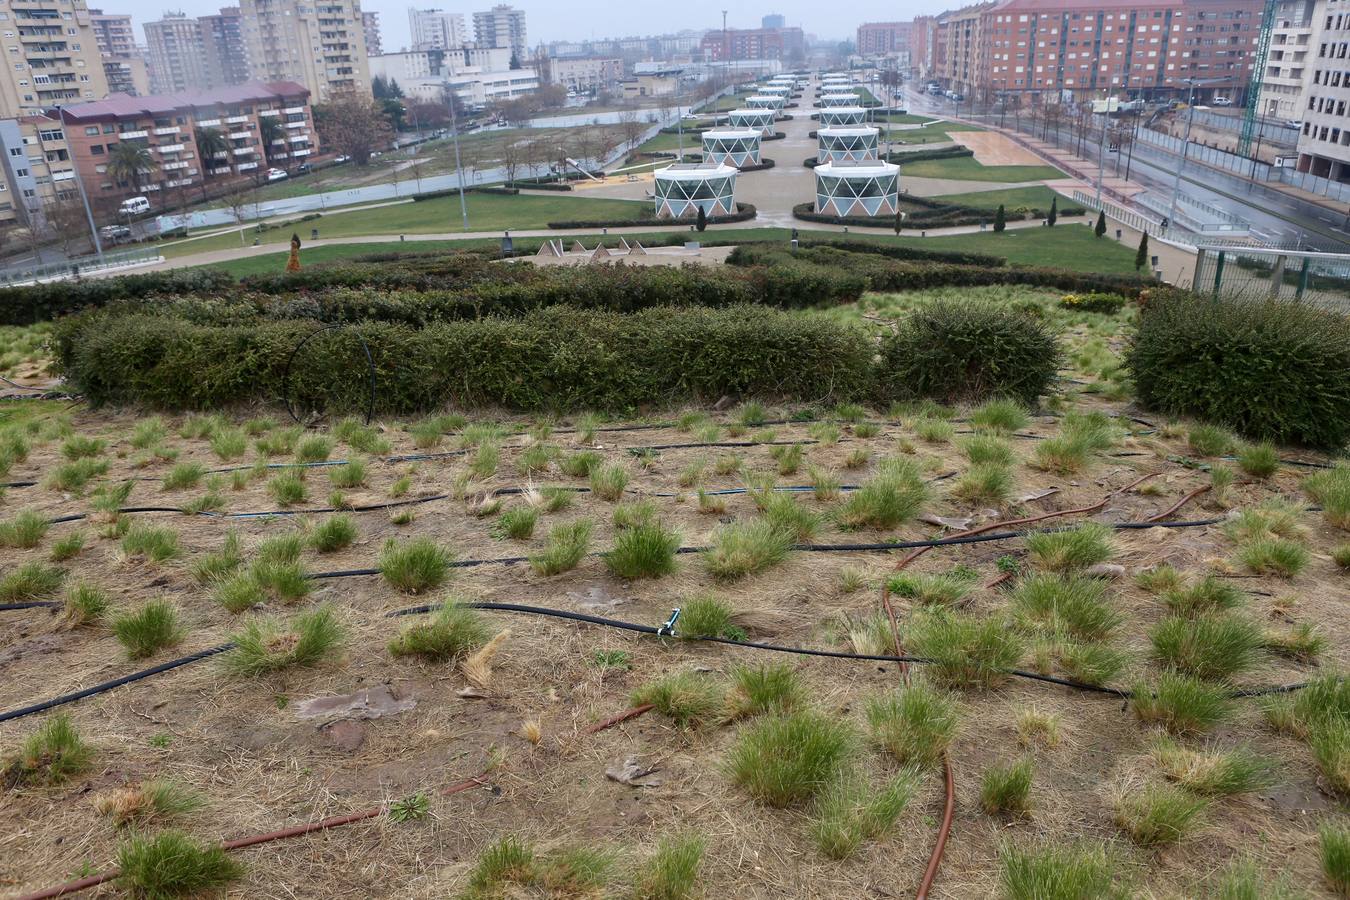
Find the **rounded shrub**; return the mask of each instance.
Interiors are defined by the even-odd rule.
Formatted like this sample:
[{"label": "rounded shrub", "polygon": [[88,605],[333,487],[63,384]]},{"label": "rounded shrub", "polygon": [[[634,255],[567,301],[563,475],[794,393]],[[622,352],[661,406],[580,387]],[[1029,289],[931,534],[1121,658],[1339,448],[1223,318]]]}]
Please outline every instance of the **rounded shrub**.
[{"label": "rounded shrub", "polygon": [[1172,415],[1186,415],[1223,424],[1248,436],[1335,450],[1350,441],[1350,318],[1313,306],[1260,299],[1203,296],[1183,291],[1164,291],[1150,295],[1127,359],[1141,405]]},{"label": "rounded shrub", "polygon": [[947,403],[1001,396],[1031,405],[1048,390],[1059,366],[1061,353],[1055,334],[1041,321],[1017,311],[985,303],[941,301],[913,312],[881,345],[882,365],[877,379],[882,401],[928,397]]}]

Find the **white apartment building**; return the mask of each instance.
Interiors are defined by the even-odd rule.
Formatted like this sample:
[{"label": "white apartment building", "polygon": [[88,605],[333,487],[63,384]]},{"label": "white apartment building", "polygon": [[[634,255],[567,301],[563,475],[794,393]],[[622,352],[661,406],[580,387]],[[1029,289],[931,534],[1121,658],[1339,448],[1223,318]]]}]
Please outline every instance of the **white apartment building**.
[{"label": "white apartment building", "polygon": [[616,58],[582,57],[574,58],[550,59],[549,64],[550,76],[553,83],[561,85],[571,90],[585,92],[610,88],[622,78],[624,71],[623,60]]},{"label": "white apartment building", "polygon": [[452,13],[437,9],[419,9],[409,8],[409,19],[412,50],[442,50],[462,47],[468,40],[464,16],[458,13]]},{"label": "white apartment building", "polygon": [[1319,18],[1316,13],[1317,0],[1280,0],[1276,8],[1270,45],[1258,107],[1261,116],[1299,122],[1303,115],[1303,93],[1311,73],[1310,65],[1316,54],[1320,31]]},{"label": "white apartment building", "polygon": [[1350,60],[1350,0],[1317,0],[1313,13],[1320,31],[1309,59],[1310,77],[1305,82],[1300,116],[1303,126],[1298,139],[1298,170],[1342,182],[1350,182]]},{"label": "white apartment building", "polygon": [[248,56],[253,79],[263,82],[294,81],[309,89],[315,102],[325,102],[344,92],[370,93],[371,85],[360,0],[242,0],[241,5]]},{"label": "white apartment building", "polygon": [[528,56],[527,49],[525,15],[524,11],[505,4],[499,4],[486,11],[476,12],[473,15],[475,42],[480,47],[508,48],[516,54],[522,65]]},{"label": "white apartment building", "polygon": [[34,112],[62,104],[100,98],[109,92],[90,12],[85,0],[0,0],[0,18],[7,62],[0,77],[0,118],[14,117],[26,112]]}]

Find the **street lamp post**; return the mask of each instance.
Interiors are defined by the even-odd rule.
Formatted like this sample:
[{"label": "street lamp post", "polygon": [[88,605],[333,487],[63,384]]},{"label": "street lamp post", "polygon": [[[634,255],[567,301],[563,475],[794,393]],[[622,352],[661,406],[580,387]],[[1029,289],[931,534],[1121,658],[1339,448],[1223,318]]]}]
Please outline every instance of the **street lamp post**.
[{"label": "street lamp post", "polygon": [[[104,262],[102,245],[97,229],[88,197],[84,188],[77,161],[72,154],[71,161],[76,183],[85,211],[95,252],[100,264]],[[57,109],[62,128],[63,140],[65,137],[65,129],[64,108],[58,105]],[[67,148],[71,147],[70,142],[66,138]]]},{"label": "street lamp post", "polygon": [[457,117],[456,108],[458,104],[458,96],[451,88],[448,95],[448,101],[452,122],[451,132],[455,155],[457,183],[462,215],[462,227],[465,232],[469,232],[469,227],[465,194],[463,173],[458,138]]},{"label": "street lamp post", "polygon": [[1177,214],[1179,199],[1179,188],[1181,177],[1187,158],[1189,143],[1194,117],[1194,93],[1195,87],[1215,83],[1226,79],[1183,79],[1189,86],[1187,106],[1188,104],[1187,126],[1185,130],[1180,162],[1174,175],[1174,181],[1168,219],[1169,225],[1174,222]]}]

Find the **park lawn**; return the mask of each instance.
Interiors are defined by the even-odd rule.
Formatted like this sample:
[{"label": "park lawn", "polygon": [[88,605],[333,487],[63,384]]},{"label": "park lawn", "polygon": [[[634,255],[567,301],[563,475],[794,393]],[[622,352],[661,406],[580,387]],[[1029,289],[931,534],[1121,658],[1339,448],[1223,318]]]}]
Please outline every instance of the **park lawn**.
[{"label": "park lawn", "polygon": [[[680,146],[680,135],[674,134],[660,133],[638,147],[638,152],[677,152]],[[683,147],[686,152],[701,152],[701,138],[698,132],[690,130],[686,130],[683,136]]]},{"label": "park lawn", "polygon": [[[651,205],[642,201],[543,195],[497,195],[469,192],[466,196],[470,229],[474,231],[502,231],[508,229],[544,229],[550,221],[573,220],[622,220],[637,219],[651,213]],[[323,238],[452,232],[460,229],[461,211],[458,195],[453,195],[420,202],[396,203],[328,215],[289,227],[273,228],[259,235],[245,228],[245,239],[250,242],[256,237],[262,243],[287,244],[293,230],[303,234],[316,227]],[[165,244],[162,249],[165,257],[179,257],[240,246],[239,231],[233,231],[211,237]]]},{"label": "park lawn", "polygon": [[[910,144],[925,144],[951,142],[950,133],[956,132],[983,131],[980,127],[962,123],[942,121],[916,129],[890,130],[890,139],[897,143]],[[887,141],[887,136],[884,132],[880,138]]]},{"label": "park lawn", "polygon": [[1069,199],[1042,185],[1037,186],[979,191],[936,196],[927,199],[947,202],[964,206],[994,211],[999,205],[1003,205],[1008,212],[1020,207],[1048,210],[1054,197],[1058,196],[1061,207],[1070,203]]},{"label": "park lawn", "polygon": [[1063,173],[1054,167],[1041,165],[1017,165],[985,166],[972,157],[955,157],[947,159],[928,159],[906,164],[903,174],[911,176],[973,181],[1015,183],[1055,179],[1064,177]]},{"label": "park lawn", "polygon": [[[1097,239],[1090,228],[1077,224],[1062,224],[1054,228],[1026,228],[929,237],[850,233],[816,230],[801,222],[798,230],[811,239],[849,240],[941,250],[985,253],[1006,257],[1011,264],[1042,267],[1049,266],[1087,272],[1133,274],[1135,249],[1104,238]],[[420,252],[500,246],[500,237],[457,240],[419,240],[341,244],[301,249],[301,259],[304,266],[388,252]],[[708,243],[733,243],[741,241],[789,240],[791,230],[783,228],[711,227],[703,239]],[[226,270],[237,277],[284,270],[288,253],[280,249],[275,253],[262,254],[208,267]],[[654,243],[665,238],[671,233],[655,231],[624,235],[627,240]],[[517,248],[531,253],[541,238],[522,238],[517,240]],[[578,238],[589,247],[598,236],[567,236],[569,242]],[[612,245],[617,239],[612,236],[607,239]]]},{"label": "park lawn", "polygon": [[934,117],[905,113],[885,113],[875,112],[872,119],[876,123],[888,122],[899,125],[923,125],[940,121]]}]

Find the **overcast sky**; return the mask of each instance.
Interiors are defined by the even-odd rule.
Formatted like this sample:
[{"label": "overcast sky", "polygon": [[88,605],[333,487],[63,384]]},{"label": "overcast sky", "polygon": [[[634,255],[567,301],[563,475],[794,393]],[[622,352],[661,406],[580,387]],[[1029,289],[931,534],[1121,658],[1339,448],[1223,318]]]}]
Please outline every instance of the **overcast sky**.
[{"label": "overcast sky", "polygon": [[[728,27],[759,27],[761,15],[777,12],[786,16],[788,22],[822,38],[842,38],[854,36],[857,24],[866,21],[906,20],[916,15],[937,13],[956,5],[935,0],[910,0],[902,4],[877,0],[856,0],[841,7],[813,0],[778,0],[762,9],[721,0],[678,0],[662,3],[623,2],[619,3],[582,0],[539,2],[528,0],[511,4],[526,12],[528,42],[533,46],[542,41],[657,34],[689,28],[721,28],[721,10],[728,9]],[[161,0],[91,0],[91,4],[108,12],[131,12],[137,24],[138,41],[145,40],[140,24],[159,18],[165,9],[201,16],[229,3],[218,0],[186,0],[161,6]],[[361,8],[379,12],[385,52],[395,51],[408,44],[407,0],[363,0]],[[472,11],[489,8],[499,0],[484,0],[469,4],[439,0],[424,0],[416,5],[463,13],[471,31]]]}]

